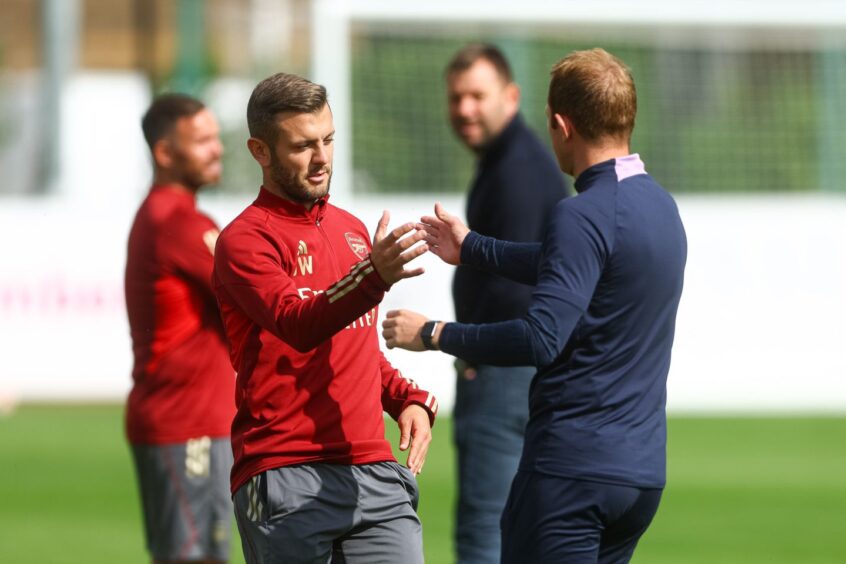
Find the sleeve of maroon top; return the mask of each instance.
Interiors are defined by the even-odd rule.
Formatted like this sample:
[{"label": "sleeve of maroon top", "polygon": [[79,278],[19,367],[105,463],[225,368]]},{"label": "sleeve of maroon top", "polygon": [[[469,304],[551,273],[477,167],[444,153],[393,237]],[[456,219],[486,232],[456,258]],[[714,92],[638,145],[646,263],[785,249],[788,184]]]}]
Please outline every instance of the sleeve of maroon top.
[{"label": "sleeve of maroon top", "polygon": [[369,256],[352,267],[349,273],[323,292],[306,298],[301,297],[290,274],[293,264],[289,251],[276,243],[268,235],[257,230],[227,231],[219,239],[215,253],[215,274],[218,286],[217,291],[222,290],[250,319],[300,352],[305,352],[318,346],[379,303],[388,287],[373,267]]},{"label": "sleeve of maroon top", "polygon": [[179,272],[194,283],[216,307],[216,301],[211,282],[211,277],[214,265],[213,252],[215,242],[219,232],[217,227],[211,219],[201,214],[195,215],[185,215],[174,218],[166,248],[171,261]]},{"label": "sleeve of maroon top", "polygon": [[392,366],[380,350],[379,355],[382,384],[382,395],[381,399],[383,408],[391,417],[397,420],[404,409],[411,404],[418,404],[425,408],[429,416],[430,424],[434,425],[439,403],[433,394],[419,388],[416,382],[411,379],[404,377],[400,371]]}]

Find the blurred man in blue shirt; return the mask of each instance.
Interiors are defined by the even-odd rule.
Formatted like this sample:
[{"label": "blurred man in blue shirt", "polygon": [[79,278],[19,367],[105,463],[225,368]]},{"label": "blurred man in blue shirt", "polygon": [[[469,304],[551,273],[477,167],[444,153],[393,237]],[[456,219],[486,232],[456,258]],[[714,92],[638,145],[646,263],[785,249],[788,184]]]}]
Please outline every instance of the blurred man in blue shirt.
[{"label": "blurred man in blue shirt", "polygon": [[[466,215],[470,228],[483,235],[510,241],[539,242],[549,213],[566,194],[565,180],[551,152],[525,123],[519,112],[520,93],[504,55],[493,45],[471,44],[458,51],[447,66],[446,77],[450,122],[457,136],[477,156],[477,168],[468,197]],[[535,370],[532,366],[500,367],[461,358],[456,360],[457,376],[454,416],[454,436],[457,452],[458,496],[455,533],[458,564],[485,564],[498,562],[500,554],[500,517],[519,462],[528,415],[528,389]],[[459,265],[453,283],[453,295],[457,321],[464,323],[488,323],[502,321],[525,315],[531,300],[532,287],[498,275]]]}]

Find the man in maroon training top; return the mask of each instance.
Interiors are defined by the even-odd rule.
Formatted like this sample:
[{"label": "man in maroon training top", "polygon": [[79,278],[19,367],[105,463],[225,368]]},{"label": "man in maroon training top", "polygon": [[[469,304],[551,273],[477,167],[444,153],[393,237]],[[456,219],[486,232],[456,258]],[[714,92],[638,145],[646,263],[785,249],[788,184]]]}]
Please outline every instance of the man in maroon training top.
[{"label": "man in maroon training top", "polygon": [[[386,212],[379,222],[372,247],[366,227],[353,215],[328,203],[333,151],[334,124],[324,88],[299,77],[281,73],[264,80],[255,88],[248,104],[249,150],[264,172],[259,198],[222,231],[215,253],[214,283],[231,347],[232,361],[238,373],[236,391],[237,414],[232,427],[234,462],[231,487],[244,554],[248,563],[311,563],[335,561],[366,564],[423,563],[421,524],[416,514],[417,490],[414,475],[422,468],[437,407],[435,398],[401,375],[381,354],[376,329],[378,304],[393,283],[422,273],[422,269],[404,270],[403,266],[427,250],[423,231],[403,237],[415,228],[410,222],[388,233]],[[400,449],[410,448],[407,468],[397,464],[384,434],[383,409],[398,421],[401,432]]]},{"label": "man in maroon training top", "polygon": [[234,409],[234,377],[220,317],[210,283],[213,264],[213,249],[219,231],[213,221],[196,209],[195,195],[202,186],[216,183],[220,177],[222,148],[214,115],[200,102],[187,96],[171,94],[156,98],[142,120],[142,127],[154,161],[154,184],[136,215],[129,238],[125,282],[126,300],[134,353],[133,384],[126,410],[126,431],[132,448],[144,512],[147,546],[154,562],[223,562],[228,560],[232,504],[227,487],[232,458],[229,438]]}]

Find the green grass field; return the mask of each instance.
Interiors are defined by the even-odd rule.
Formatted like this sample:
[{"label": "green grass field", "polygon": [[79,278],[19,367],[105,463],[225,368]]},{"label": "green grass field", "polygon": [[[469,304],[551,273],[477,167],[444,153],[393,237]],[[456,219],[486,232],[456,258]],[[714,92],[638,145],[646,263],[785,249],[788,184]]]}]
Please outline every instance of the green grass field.
[{"label": "green grass field", "polygon": [[[674,418],[670,419],[669,482],[657,518],[639,546],[634,563],[754,563],[814,564],[846,562],[846,418]],[[140,513],[129,452],[122,434],[122,408],[115,406],[75,407],[59,406],[24,406],[12,415],[0,418],[0,563],[147,563],[143,547]],[[435,427],[435,439],[420,481],[421,496],[420,513],[424,525],[427,562],[452,563],[453,455],[450,438],[450,420],[444,419]],[[232,562],[243,562],[236,534]]]}]

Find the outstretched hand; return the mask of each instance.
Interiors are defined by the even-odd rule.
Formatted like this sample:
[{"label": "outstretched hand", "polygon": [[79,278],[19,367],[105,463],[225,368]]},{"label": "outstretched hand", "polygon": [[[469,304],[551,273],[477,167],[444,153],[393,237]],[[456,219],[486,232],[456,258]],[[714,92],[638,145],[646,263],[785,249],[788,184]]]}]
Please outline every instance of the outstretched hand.
[{"label": "outstretched hand", "polygon": [[425,271],[422,267],[411,270],[405,270],[403,266],[429,250],[429,246],[425,243],[415,246],[419,242],[424,240],[428,234],[425,230],[418,227],[414,234],[402,237],[417,227],[412,223],[406,223],[388,232],[388,225],[390,217],[389,212],[384,210],[374,234],[371,256],[371,260],[375,269],[380,276],[388,285],[392,285],[400,280],[421,275]]},{"label": "outstretched hand", "polygon": [[434,208],[435,216],[425,216],[421,218],[421,223],[417,224],[417,229],[426,233],[425,239],[431,251],[445,262],[452,265],[460,265],[461,246],[470,230],[456,217],[446,212],[440,203],[436,203]]}]

